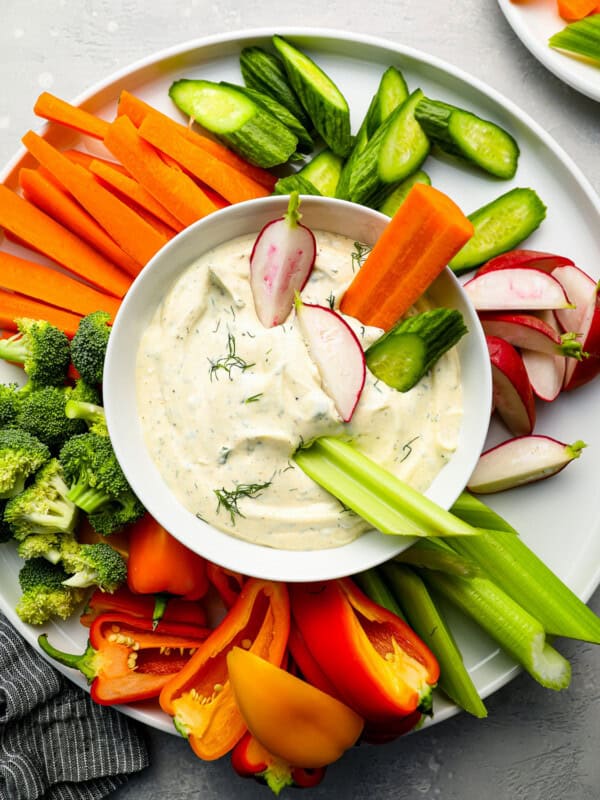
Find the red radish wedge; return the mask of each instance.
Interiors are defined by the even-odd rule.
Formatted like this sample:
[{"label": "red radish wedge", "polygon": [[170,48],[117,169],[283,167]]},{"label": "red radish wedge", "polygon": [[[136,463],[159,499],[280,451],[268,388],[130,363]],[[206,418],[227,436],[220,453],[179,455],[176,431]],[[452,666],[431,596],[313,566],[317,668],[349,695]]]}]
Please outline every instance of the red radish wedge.
[{"label": "red radish wedge", "polygon": [[486,334],[501,337],[516,347],[529,349],[552,355],[561,355],[578,359],[582,359],[582,350],[581,343],[577,341],[575,333],[566,333],[562,336],[545,320],[531,314],[518,314],[507,312],[481,312],[479,315],[482,326]]},{"label": "red radish wedge", "polygon": [[568,308],[571,304],[568,297],[559,281],[551,275],[538,269],[522,267],[515,267],[478,274],[463,285],[476,310],[508,310],[513,311]]},{"label": "red radish wedge", "polygon": [[475,493],[493,493],[541,480],[557,473],[580,455],[585,443],[579,440],[570,445],[547,436],[539,435],[531,435],[514,438],[498,445],[482,454],[466,488]]},{"label": "red radish wedge", "polygon": [[577,306],[573,309],[565,309],[556,312],[556,316],[561,327],[567,326],[576,331],[583,350],[589,356],[580,362],[567,363],[563,386],[564,390],[570,391],[589,382],[600,373],[600,301],[597,284],[587,273],[575,266],[566,266],[555,269],[553,275],[561,282]]},{"label": "red radish wedge", "polygon": [[493,391],[494,408],[510,431],[516,436],[530,434],[535,426],[536,413],[534,395],[521,357],[515,348],[508,342],[498,337],[485,335],[492,367]]},{"label": "red radish wedge", "polygon": [[287,213],[283,217],[267,223],[258,235],[250,257],[250,281],[257,315],[261,323],[268,328],[284,323],[293,308],[295,293],[304,287],[313,267],[316,256],[316,243],[314,235],[310,229],[300,224],[299,201],[298,192],[291,192]]},{"label": "red radish wedge", "polygon": [[542,270],[545,272],[552,272],[555,268],[567,265],[571,265],[575,262],[566,257],[550,253],[524,249],[515,249],[501,254],[491,259],[479,268],[477,272],[478,275],[491,271],[502,269],[520,267],[534,268]]},{"label": "red radish wedge", "polygon": [[342,317],[330,308],[303,303],[297,293],[295,304],[297,320],[309,353],[317,367],[326,393],[330,396],[344,422],[349,422],[357,405],[364,385],[366,374],[366,363],[363,350],[357,337]]},{"label": "red radish wedge", "polygon": [[[543,352],[522,348],[521,354],[534,394],[541,399],[547,402],[555,400],[562,390],[568,358],[562,355],[553,355]],[[554,312],[550,310],[538,312],[540,321],[552,329],[557,336],[559,335],[558,324]]]}]

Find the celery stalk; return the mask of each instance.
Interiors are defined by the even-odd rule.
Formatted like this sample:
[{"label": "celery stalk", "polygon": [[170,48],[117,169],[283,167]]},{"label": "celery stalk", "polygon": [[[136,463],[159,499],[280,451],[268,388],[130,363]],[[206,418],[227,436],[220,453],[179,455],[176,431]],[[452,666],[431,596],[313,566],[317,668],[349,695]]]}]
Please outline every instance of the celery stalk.
[{"label": "celery stalk", "polygon": [[410,568],[394,562],[389,562],[381,568],[395,596],[405,612],[410,625],[433,652],[440,666],[439,688],[455,703],[476,717],[482,718],[487,716],[487,711],[464,664],[462,656],[450,630],[421,578]]},{"label": "celery stalk", "polygon": [[463,491],[451,508],[450,511],[457,516],[474,527],[490,530],[494,530],[510,532],[517,534],[517,531],[505,520],[498,514],[486,505],[478,498],[466,491]]},{"label": "celery stalk", "polygon": [[557,690],[566,688],[570,682],[571,670],[569,662],[557,651],[547,643],[543,626],[488,578],[478,577],[467,579],[430,570],[422,570],[427,584],[458,607],[462,611],[473,619],[538,682],[544,687]]},{"label": "celery stalk", "polygon": [[481,572],[478,566],[471,561],[467,560],[450,547],[445,545],[441,539],[419,539],[394,559],[402,563],[449,573],[464,577],[470,577]]},{"label": "celery stalk", "polygon": [[596,62],[600,62],[600,14],[595,14],[571,23],[549,38],[549,46],[591,59]]},{"label": "celery stalk", "polygon": [[371,569],[352,575],[353,579],[367,596],[374,602],[396,615],[406,622],[406,618],[396,599],[384,581],[376,568]]},{"label": "celery stalk", "polygon": [[399,479],[346,442],[333,437],[320,437],[308,446],[297,451],[293,458],[307,475],[383,533],[389,534],[415,536],[459,536],[475,534],[475,529]]}]

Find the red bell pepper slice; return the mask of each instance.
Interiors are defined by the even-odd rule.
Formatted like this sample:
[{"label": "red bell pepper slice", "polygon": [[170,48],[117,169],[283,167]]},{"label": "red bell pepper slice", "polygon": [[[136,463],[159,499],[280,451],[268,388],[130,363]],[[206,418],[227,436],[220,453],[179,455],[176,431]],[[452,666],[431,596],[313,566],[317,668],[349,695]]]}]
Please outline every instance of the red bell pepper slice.
[{"label": "red bell pepper slice", "polygon": [[204,760],[214,760],[229,752],[244,734],[246,726],[235,701],[227,669],[227,654],[234,647],[242,647],[279,666],[285,657],[290,626],[289,594],[285,583],[248,578],[236,602],[182,670],[167,683],[161,692],[159,700],[162,709],[174,718],[174,724],[188,739],[195,753]]},{"label": "red bell pepper slice", "polygon": [[321,670],[334,687],[339,698],[369,722],[391,723],[418,710],[427,713],[431,707],[431,691],[439,677],[439,665],[429,649],[407,624],[393,613],[373,602],[348,578],[331,581],[290,585],[292,616],[308,649]]},{"label": "red bell pepper slice", "polygon": [[91,625],[87,650],[81,655],[64,653],[50,645],[45,634],[39,637],[38,642],[43,651],[59,663],[80,670],[92,685],[90,691],[93,701],[103,705],[130,703],[158,696],[164,685],[183,668],[209,634],[210,629],[204,629],[202,638],[196,633],[201,629],[193,628],[195,635],[185,635],[185,627],[176,623],[164,625],[161,633],[153,630],[152,619],[135,618],[124,614],[106,613],[97,617]]},{"label": "red bell pepper slice", "polygon": [[177,597],[169,597],[159,621],[156,620],[155,612],[157,607],[157,599],[155,595],[138,595],[131,592],[126,586],[122,586],[113,593],[104,592],[99,589],[95,590],[90,597],[80,618],[80,622],[88,628],[101,613],[111,612],[122,613],[135,617],[153,620],[157,623],[154,628],[161,633],[164,623],[171,623],[175,622],[195,628],[207,628],[207,613],[199,601],[190,601]]},{"label": "red bell pepper slice", "polygon": [[128,586],[134,593],[147,594],[166,593],[181,596],[188,600],[198,600],[206,594],[209,586],[206,574],[206,560],[190,550],[169,533],[149,514],[145,514],[142,518],[132,525],[129,532]]}]

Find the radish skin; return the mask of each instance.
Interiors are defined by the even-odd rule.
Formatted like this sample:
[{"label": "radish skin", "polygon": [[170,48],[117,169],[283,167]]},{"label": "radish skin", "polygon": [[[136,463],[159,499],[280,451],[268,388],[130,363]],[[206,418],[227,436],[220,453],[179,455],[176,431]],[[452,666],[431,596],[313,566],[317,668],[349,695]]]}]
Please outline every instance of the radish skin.
[{"label": "radish skin", "polygon": [[534,395],[522,358],[513,346],[501,338],[485,335],[492,367],[493,391],[493,398],[494,408],[512,434],[516,436],[530,434],[535,426],[536,412]]},{"label": "radish skin", "polygon": [[561,355],[578,359],[582,359],[582,350],[581,343],[577,341],[575,332],[567,332],[561,336],[546,320],[531,314],[522,314],[507,312],[483,312],[479,315],[485,334],[501,337],[516,347],[534,350],[551,355]]},{"label": "radish skin", "polygon": [[570,445],[547,436],[539,435],[527,435],[508,440],[488,450],[482,454],[468,484],[468,489],[475,494],[495,493],[544,479],[556,474],[566,467],[570,462],[579,457],[586,444],[581,439]]},{"label": "radish skin", "polygon": [[560,282],[553,276],[539,269],[519,267],[491,271],[477,275],[465,283],[463,288],[478,311],[497,310],[518,311],[568,308],[572,305]]},{"label": "radish skin", "polygon": [[524,249],[516,249],[501,254],[491,259],[478,269],[477,274],[480,275],[494,270],[519,267],[536,268],[551,273],[555,268],[569,265],[573,265],[573,261],[566,257],[551,253]]}]

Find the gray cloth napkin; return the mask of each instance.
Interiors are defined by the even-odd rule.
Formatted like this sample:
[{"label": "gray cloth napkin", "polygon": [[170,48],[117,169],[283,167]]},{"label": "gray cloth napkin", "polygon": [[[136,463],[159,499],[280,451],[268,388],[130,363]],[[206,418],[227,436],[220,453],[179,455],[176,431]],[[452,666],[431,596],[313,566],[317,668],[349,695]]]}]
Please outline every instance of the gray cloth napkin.
[{"label": "gray cloth napkin", "polygon": [[127,781],[129,775],[146,767],[149,762],[146,744],[135,723],[115,710],[93,703],[86,692],[71,683],[39,656],[22,638],[4,617],[0,614],[0,800],[98,800],[109,795]]}]

